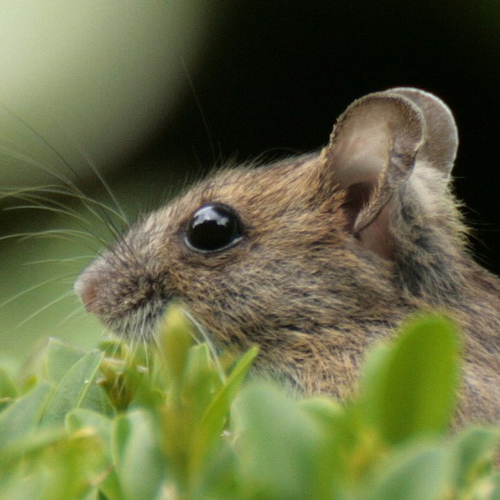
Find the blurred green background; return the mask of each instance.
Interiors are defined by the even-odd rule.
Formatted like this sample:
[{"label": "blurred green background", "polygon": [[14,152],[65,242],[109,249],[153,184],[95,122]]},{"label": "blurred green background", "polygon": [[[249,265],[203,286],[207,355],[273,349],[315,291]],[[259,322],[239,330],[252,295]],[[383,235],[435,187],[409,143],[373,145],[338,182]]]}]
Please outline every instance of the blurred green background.
[{"label": "blurred green background", "polygon": [[[232,157],[244,160],[265,152],[270,158],[319,148],[327,139],[335,119],[352,100],[366,93],[398,85],[417,86],[438,94],[450,105],[458,121],[461,143],[455,174],[457,193],[469,208],[467,213],[474,227],[473,242],[483,264],[500,272],[500,244],[497,191],[500,184],[496,146],[500,138],[500,6],[494,1],[447,0],[435,3],[428,0],[334,1],[167,0],[66,2],[59,0],[2,1],[0,11],[0,188],[54,184],[60,175],[91,196],[113,205],[93,168],[103,174],[130,219],[162,203],[171,192],[211,166]],[[57,195],[43,205],[58,204],[83,211],[85,223],[44,210],[10,209],[24,203],[8,198],[0,202],[0,234],[48,231],[52,228],[80,230],[100,238],[37,238],[0,240],[0,340],[0,362],[19,363],[50,334],[89,347],[105,332],[90,315],[84,314],[70,288],[79,271],[112,236],[101,217],[85,212],[76,200]]]}]

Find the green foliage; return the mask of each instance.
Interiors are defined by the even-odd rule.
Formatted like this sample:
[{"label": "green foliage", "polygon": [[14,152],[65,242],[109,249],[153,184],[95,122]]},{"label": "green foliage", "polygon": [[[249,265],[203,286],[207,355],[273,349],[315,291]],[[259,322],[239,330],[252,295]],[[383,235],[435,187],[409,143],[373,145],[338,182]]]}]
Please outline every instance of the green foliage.
[{"label": "green foliage", "polygon": [[116,340],[103,342],[98,350],[86,352],[52,339],[43,353],[37,373],[16,381],[0,369],[0,500],[67,500],[274,499],[405,500],[500,499],[500,476],[493,466],[500,438],[497,428],[468,427],[453,435],[447,434],[456,402],[460,348],[457,333],[448,320],[435,316],[416,319],[405,327],[396,342],[375,348],[367,361],[357,395],[345,406],[326,396],[296,399],[271,383],[254,379],[244,383],[258,349],[253,349],[237,359],[224,354],[214,357],[207,344],[194,344],[195,330],[178,309],[173,306],[166,314],[157,348],[131,347]]}]

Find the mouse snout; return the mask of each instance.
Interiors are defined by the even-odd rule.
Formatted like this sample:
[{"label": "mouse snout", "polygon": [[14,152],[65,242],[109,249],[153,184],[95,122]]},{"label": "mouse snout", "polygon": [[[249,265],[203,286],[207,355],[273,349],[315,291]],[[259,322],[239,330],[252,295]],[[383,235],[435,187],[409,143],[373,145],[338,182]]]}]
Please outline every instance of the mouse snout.
[{"label": "mouse snout", "polygon": [[132,264],[128,266],[121,266],[122,262],[117,259],[113,260],[114,253],[91,263],[88,268],[83,271],[74,284],[74,290],[88,312],[94,314],[103,326],[111,333],[123,338],[150,340],[155,336],[159,322],[167,305],[173,296],[172,290],[168,285],[165,273],[154,272],[151,265],[148,269],[147,264],[134,266],[138,261],[132,260]]},{"label": "mouse snout", "polygon": [[98,277],[95,273],[91,273],[84,271],[78,278],[74,285],[74,290],[76,294],[79,298],[89,313],[93,311],[95,307],[96,298],[98,289]]}]

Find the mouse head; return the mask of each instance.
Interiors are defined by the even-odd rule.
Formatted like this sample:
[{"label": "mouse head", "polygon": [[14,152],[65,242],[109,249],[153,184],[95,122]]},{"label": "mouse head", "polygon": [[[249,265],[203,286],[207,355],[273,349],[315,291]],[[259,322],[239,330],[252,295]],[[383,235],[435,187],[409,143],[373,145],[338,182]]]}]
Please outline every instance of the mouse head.
[{"label": "mouse head", "polygon": [[318,153],[295,157],[264,166],[244,166],[218,172],[166,206],[142,219],[110,249],[102,253],[82,274],[74,287],[88,310],[96,314],[107,327],[121,336],[138,339],[152,338],[164,307],[173,299],[179,300],[218,346],[245,347],[252,343],[281,348],[288,343],[300,343],[305,336],[337,328],[349,322],[390,321],[391,309],[404,307],[405,294],[440,296],[442,285],[449,277],[441,263],[462,250],[456,243],[461,227],[447,186],[457,146],[456,128],[449,109],[436,97],[415,89],[399,88],[366,96],[353,103],[337,121],[328,144]]}]

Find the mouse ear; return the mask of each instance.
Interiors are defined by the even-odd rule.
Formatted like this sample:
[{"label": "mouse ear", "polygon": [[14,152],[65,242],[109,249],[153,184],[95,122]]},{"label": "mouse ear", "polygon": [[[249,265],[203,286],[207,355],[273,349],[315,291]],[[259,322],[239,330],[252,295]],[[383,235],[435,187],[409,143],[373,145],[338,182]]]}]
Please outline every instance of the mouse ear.
[{"label": "mouse ear", "polygon": [[[325,184],[346,190],[346,199],[343,206],[347,215],[347,228],[374,250],[387,257],[390,252],[387,237],[387,217],[382,217],[381,213],[393,197],[394,193],[405,183],[411,174],[418,154],[424,144],[425,130],[424,116],[413,101],[402,94],[387,91],[368,95],[354,102],[340,117],[332,132],[329,144],[323,149],[320,156],[323,181]],[[375,222],[379,223],[370,229]]]},{"label": "mouse ear", "polygon": [[[410,88],[395,88],[389,90],[368,95],[354,102],[340,117],[332,132],[329,144],[322,151],[320,157],[320,173],[322,185],[329,189],[334,187],[343,189],[346,197],[343,205],[347,218],[346,226],[366,247],[387,258],[391,258],[394,248],[394,239],[389,227],[391,216],[395,210],[402,213],[405,200],[404,189],[409,183],[418,194],[421,200],[429,199],[428,189],[438,191],[447,186],[458,146],[457,128],[449,108],[438,98],[426,92]],[[427,179],[423,184],[416,179],[424,173],[411,175],[418,163],[418,169],[425,167],[433,172],[432,186]]]},{"label": "mouse ear", "polygon": [[388,92],[397,94],[409,99],[417,106],[424,117],[426,128],[426,140],[418,154],[418,160],[423,160],[442,172],[449,179],[457,153],[458,145],[458,133],[456,124],[453,116],[450,110],[445,103],[435,96],[427,92],[418,89],[401,87],[389,90]]}]

